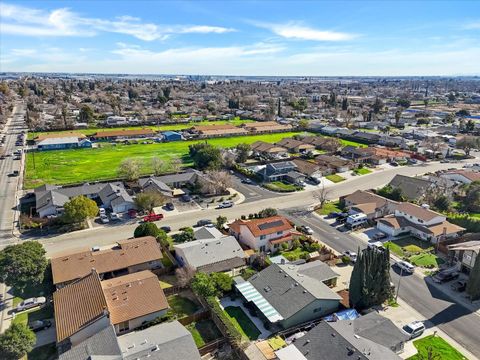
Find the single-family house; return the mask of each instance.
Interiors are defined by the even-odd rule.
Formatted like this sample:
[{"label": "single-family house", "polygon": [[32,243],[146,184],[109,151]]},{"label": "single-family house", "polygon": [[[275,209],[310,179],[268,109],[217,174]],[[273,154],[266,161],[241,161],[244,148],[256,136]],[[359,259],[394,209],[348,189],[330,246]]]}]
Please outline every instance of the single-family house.
[{"label": "single-family house", "polygon": [[281,162],[269,163],[265,166],[257,168],[257,174],[261,176],[264,181],[276,181],[283,180],[286,174],[293,171],[296,171],[297,167],[292,161],[283,161]]},{"label": "single-family house", "polygon": [[350,214],[358,213],[362,213],[366,214],[368,219],[371,220],[391,214],[394,212],[398,202],[388,199],[368,191],[358,190],[351,194],[343,197],[340,200],[344,207],[348,209]]},{"label": "single-family house", "polygon": [[328,167],[334,170],[334,172],[340,173],[345,172],[351,170],[355,167],[354,163],[348,160],[335,156],[326,155],[322,154],[315,157],[315,162],[322,166]]},{"label": "single-family house", "polygon": [[254,305],[258,315],[265,321],[283,328],[288,328],[306,322],[314,320],[336,311],[339,306],[341,297],[331,290],[330,286],[334,286],[338,275],[326,264],[318,260],[300,265],[290,264],[273,264],[253,276],[246,281],[239,277],[234,278],[236,291],[240,293],[244,299]]},{"label": "single-family house", "polygon": [[54,137],[52,138],[47,138],[43,140],[37,142],[37,148],[39,151],[56,150],[61,150],[79,148],[91,148],[92,144],[90,140],[86,139],[80,139],[76,137]]},{"label": "single-family house", "polygon": [[[355,322],[363,317],[352,321],[348,320],[332,322],[328,322],[322,321],[306,333],[297,338],[293,343],[275,352],[276,355],[279,360],[340,360],[348,359],[363,360],[399,360],[402,358],[388,347],[378,342],[378,338],[382,339],[382,334],[375,334],[373,341],[371,334],[375,332],[375,328],[368,332],[363,331],[355,326]],[[390,338],[389,333],[384,333],[383,338]],[[388,326],[389,331],[394,329]],[[397,329],[396,334],[400,331]]]},{"label": "single-family house", "polygon": [[72,252],[52,257],[51,262],[53,284],[60,288],[88,274],[92,268],[95,268],[101,280],[145,270],[154,270],[162,267],[161,260],[163,256],[159,246],[155,238],[151,236],[137,238],[118,241],[114,246],[102,248],[95,248]]},{"label": "single-family house", "polygon": [[151,177],[147,178],[143,178],[139,179],[138,183],[143,192],[154,192],[159,193],[164,196],[168,198],[172,198],[173,196],[173,190],[166,184],[162,181],[160,180],[156,177]]},{"label": "single-family house", "polygon": [[245,266],[245,261],[246,255],[234,236],[222,236],[212,238],[192,241],[174,245],[175,255],[180,265],[192,269],[192,270],[206,273],[231,271],[231,270]]},{"label": "single-family house", "polygon": [[196,135],[201,138],[210,137],[220,137],[225,136],[244,135],[248,133],[244,128],[238,127],[228,124],[222,124],[220,125],[209,125],[195,126],[190,129],[190,132]]},{"label": "single-family house", "polygon": [[283,242],[290,245],[292,241],[298,234],[287,218],[280,216],[271,217],[260,219],[244,220],[238,219],[229,225],[230,232],[238,241],[251,249],[262,252],[270,251],[275,252]]},{"label": "single-family house", "polygon": [[120,213],[128,211],[135,208],[135,204],[133,199],[127,192],[123,184],[113,184],[109,183],[99,192],[99,196],[105,208],[109,208],[116,213]]},{"label": "single-family house", "polygon": [[196,183],[199,177],[202,177],[202,173],[200,171],[193,169],[187,169],[183,172],[174,174],[160,176],[156,177],[157,180],[162,182],[172,188],[179,188],[187,186],[194,186]]},{"label": "single-family house", "polygon": [[253,155],[259,156],[263,157],[267,159],[280,159],[288,156],[288,151],[286,148],[273,144],[261,141],[258,141],[250,145]]},{"label": "single-family house", "polygon": [[423,199],[426,194],[431,191],[436,187],[434,183],[430,180],[419,177],[411,177],[397,174],[390,182],[388,185],[395,189],[400,189],[402,194],[406,199],[411,201],[415,200],[419,200]]},{"label": "single-family house", "polygon": [[173,131],[163,131],[162,134],[164,141],[170,142],[173,141],[178,141],[183,140],[183,137],[181,133]]},{"label": "single-family house", "polygon": [[443,239],[443,240],[457,237],[465,229],[447,221],[445,216],[429,209],[428,205],[419,206],[408,202],[397,204],[394,214],[381,218],[377,219],[377,229],[391,236],[397,236],[401,234],[408,233],[422,240],[428,241],[435,244]]},{"label": "single-family house", "polygon": [[311,144],[298,140],[291,138],[284,138],[276,143],[276,145],[286,148],[289,152],[294,153],[306,153],[314,150],[315,146]]},{"label": "single-family house", "polygon": [[314,178],[319,179],[324,175],[326,175],[330,174],[332,170],[328,168],[324,167],[322,167],[316,163],[301,159],[295,159],[291,161],[296,165],[297,169],[297,171],[305,175],[310,178]]},{"label": "single-family house", "polygon": [[453,257],[457,260],[456,265],[457,263],[458,270],[468,274],[470,273],[474,266],[476,261],[480,261],[479,259],[480,249],[480,240],[474,240],[461,243],[448,245],[449,252],[453,253]]},{"label": "single-family house", "polygon": [[165,314],[168,308],[168,303],[156,275],[147,270],[104,281],[102,281],[94,268],[90,273],[81,278],[54,292],[53,301],[55,318],[57,347],[61,353],[81,343],[100,331],[112,325],[117,335],[133,330],[156,318]]},{"label": "single-family house", "polygon": [[362,143],[369,144],[375,144],[379,141],[380,137],[380,135],[376,133],[368,132],[357,131],[352,134],[344,138],[348,139]]},{"label": "single-family house", "polygon": [[465,184],[469,184],[475,181],[480,181],[480,172],[462,169],[458,169],[460,170],[454,170],[446,172],[440,175],[440,177]]}]

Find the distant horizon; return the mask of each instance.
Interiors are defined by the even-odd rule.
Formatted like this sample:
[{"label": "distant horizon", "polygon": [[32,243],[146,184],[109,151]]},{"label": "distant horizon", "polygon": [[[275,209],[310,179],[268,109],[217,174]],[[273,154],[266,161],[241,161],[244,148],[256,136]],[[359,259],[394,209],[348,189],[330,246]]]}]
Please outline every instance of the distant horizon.
[{"label": "distant horizon", "polygon": [[125,74],[204,74],[208,76],[294,76],[298,77],[329,76],[359,77],[474,76],[480,74],[480,2],[476,1],[260,1],[122,1],[28,0],[21,1],[3,0],[0,4],[0,72],[27,72]]}]

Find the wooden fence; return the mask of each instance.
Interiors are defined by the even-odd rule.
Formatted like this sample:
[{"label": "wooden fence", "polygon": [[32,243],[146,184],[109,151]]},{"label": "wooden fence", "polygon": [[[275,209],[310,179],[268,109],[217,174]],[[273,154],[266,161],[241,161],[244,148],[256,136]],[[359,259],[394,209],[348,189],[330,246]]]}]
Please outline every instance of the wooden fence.
[{"label": "wooden fence", "polygon": [[192,322],[196,322],[202,320],[210,318],[210,311],[208,310],[203,310],[205,311],[198,312],[183,318],[177,320],[181,323],[181,324],[185,326],[191,324]]}]

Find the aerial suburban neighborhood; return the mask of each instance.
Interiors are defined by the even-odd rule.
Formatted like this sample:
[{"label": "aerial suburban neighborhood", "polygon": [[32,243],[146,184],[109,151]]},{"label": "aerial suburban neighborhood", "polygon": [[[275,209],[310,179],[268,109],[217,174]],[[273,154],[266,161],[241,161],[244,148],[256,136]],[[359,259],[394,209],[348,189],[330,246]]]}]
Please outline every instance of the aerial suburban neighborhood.
[{"label": "aerial suburban neighborhood", "polygon": [[[341,360],[345,359],[474,360],[480,358],[480,83],[477,52],[472,46],[466,60],[459,54],[459,68],[441,52],[436,63],[409,54],[404,65],[368,48],[378,59],[378,73],[354,47],[335,48],[336,41],[367,41],[369,28],[357,33],[317,29],[293,20],[281,25],[268,15],[262,23],[244,12],[270,14],[266,4],[277,6],[282,19],[311,11],[324,19],[315,5],[337,18],[339,2],[302,2],[303,9],[294,8],[294,2],[154,2],[118,2],[119,9],[111,9],[112,2],[98,1],[88,9],[80,1],[67,6],[32,0],[21,5],[0,3],[1,48],[0,79],[0,359],[11,360],[192,360]],[[161,25],[158,17],[145,24],[146,8],[161,10],[171,9],[172,21],[203,24],[222,20],[225,9],[245,18],[226,27],[209,25]],[[480,14],[479,5],[460,1],[454,11],[450,2],[430,2],[449,28],[459,14]],[[232,36],[232,44],[254,33],[255,45],[208,45],[203,49],[196,47],[204,36]],[[70,36],[78,40],[78,57],[60,53]],[[404,11],[393,16],[393,1],[375,5],[397,24]],[[362,65],[340,70],[336,63],[351,66],[336,56],[336,50]],[[434,27],[426,2],[417,2],[424,21]],[[286,53],[311,49],[302,43],[314,42],[316,65],[312,67],[309,52]],[[478,22],[463,26],[462,31],[478,33]],[[348,2],[353,14],[361,14],[357,3]],[[341,22],[328,22],[332,29],[342,29]],[[385,23],[387,36],[399,36]],[[109,53],[119,55],[123,60],[108,60]],[[283,54],[288,59],[276,60],[272,54]],[[47,52],[34,51],[33,46],[43,46]],[[94,51],[108,56],[98,60]],[[154,46],[168,46],[160,53]],[[428,45],[425,51],[441,51]],[[473,69],[469,58],[477,58]]]}]

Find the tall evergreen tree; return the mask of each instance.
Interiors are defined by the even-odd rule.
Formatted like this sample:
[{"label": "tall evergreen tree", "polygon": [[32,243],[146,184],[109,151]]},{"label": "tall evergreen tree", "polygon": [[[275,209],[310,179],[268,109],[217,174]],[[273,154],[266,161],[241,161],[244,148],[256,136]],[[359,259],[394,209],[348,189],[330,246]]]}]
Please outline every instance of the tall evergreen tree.
[{"label": "tall evergreen tree", "polygon": [[389,249],[380,250],[372,248],[367,248],[360,253],[358,257],[351,275],[349,291],[350,302],[352,306],[359,309],[368,308],[375,305],[380,305],[393,296],[390,285],[389,260]]},{"label": "tall evergreen tree", "polygon": [[474,301],[480,299],[480,258],[477,254],[477,258],[475,262],[474,266],[471,270],[467,284],[466,291],[469,296],[470,296],[472,301]]}]

